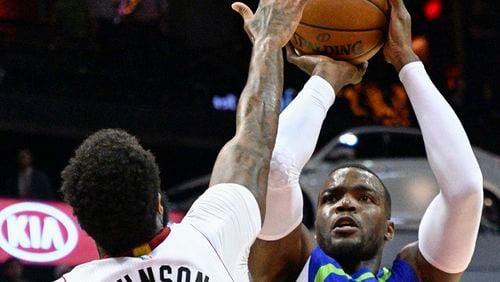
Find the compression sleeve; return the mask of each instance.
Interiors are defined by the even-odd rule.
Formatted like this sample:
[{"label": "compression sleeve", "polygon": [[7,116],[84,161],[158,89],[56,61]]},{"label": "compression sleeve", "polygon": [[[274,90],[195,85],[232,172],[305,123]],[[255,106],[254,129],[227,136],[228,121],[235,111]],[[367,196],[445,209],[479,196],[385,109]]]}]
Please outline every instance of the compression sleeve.
[{"label": "compression sleeve", "polygon": [[440,193],[433,200],[425,212],[419,228],[419,250],[427,261],[437,268],[448,273],[456,273],[464,271],[468,265],[472,257],[478,232],[481,217],[483,194],[482,187],[482,174],[465,132],[458,118],[450,106],[431,81],[421,62],[414,62],[404,66],[400,72],[399,76],[407,92],[416,115],[423,135],[427,157],[440,189]]},{"label": "compression sleeve", "polygon": [[335,94],[333,88],[326,80],[318,76],[312,76],[298,95],[280,115],[276,142],[271,160],[266,201],[266,212],[263,226],[258,238],[269,241],[281,239],[290,233],[302,222],[303,204],[302,192],[299,183],[299,177],[302,169],[313,153],[323,121],[326,116],[328,110],[335,100]]}]

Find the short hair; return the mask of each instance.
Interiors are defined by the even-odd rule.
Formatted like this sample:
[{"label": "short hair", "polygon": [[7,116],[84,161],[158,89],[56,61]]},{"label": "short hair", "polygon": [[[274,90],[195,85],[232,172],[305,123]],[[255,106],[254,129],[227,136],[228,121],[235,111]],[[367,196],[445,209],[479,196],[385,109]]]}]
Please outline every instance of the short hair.
[{"label": "short hair", "polygon": [[355,168],[366,171],[376,177],[382,186],[383,187],[385,200],[384,202],[385,204],[384,209],[385,207],[385,215],[387,219],[390,219],[391,215],[392,204],[391,203],[391,198],[390,194],[385,185],[378,175],[374,172],[365,166],[360,164],[347,163],[335,168],[330,174],[331,175],[332,175],[337,171],[341,169],[348,168]]},{"label": "short hair", "polygon": [[103,129],[89,136],[78,148],[66,167],[61,174],[63,181],[61,189],[64,195],[64,199],[73,207],[73,211],[83,229],[97,242],[99,246],[109,254],[114,255],[127,251],[148,240],[158,231],[156,226],[158,195],[160,191],[160,182],[159,169],[151,152],[143,149],[136,138],[121,129]]}]

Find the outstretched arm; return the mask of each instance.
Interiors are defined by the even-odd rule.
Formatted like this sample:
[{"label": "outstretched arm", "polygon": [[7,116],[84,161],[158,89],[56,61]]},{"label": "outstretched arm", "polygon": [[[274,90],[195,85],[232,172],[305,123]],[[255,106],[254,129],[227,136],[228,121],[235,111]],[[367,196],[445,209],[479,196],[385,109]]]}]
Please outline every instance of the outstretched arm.
[{"label": "outstretched arm", "polygon": [[281,49],[289,41],[301,18],[305,0],[262,0],[254,16],[244,3],[235,3],[231,6],[241,15],[248,29],[253,35],[254,44],[248,78],[238,104],[235,136],[223,147],[218,156],[212,172],[210,186],[220,183],[234,183],[243,185],[251,191],[258,200],[262,218],[265,212],[265,201],[270,158],[274,147],[283,85],[283,66]]},{"label": "outstretched arm", "polygon": [[249,277],[240,277],[241,267],[246,264],[243,255],[254,241],[260,230],[265,211],[265,201],[270,160],[275,141],[280,103],[282,92],[283,66],[281,49],[290,39],[300,19],[306,0],[261,0],[255,15],[247,12],[242,7],[247,7],[241,3],[234,3],[231,7],[241,14],[246,24],[255,36],[247,82],[241,95],[237,111],[235,136],[223,147],[218,156],[212,172],[210,187],[192,206],[182,223],[191,226],[204,236],[215,249],[234,281],[240,281]]},{"label": "outstretched arm", "polygon": [[277,139],[272,157],[268,183],[266,214],[262,230],[252,248],[249,261],[249,267],[253,278],[257,281],[294,281],[297,277],[308,258],[313,247],[307,228],[302,223],[302,208],[303,202],[299,179],[302,169],[311,156],[315,148],[323,121],[335,98],[335,94],[346,84],[359,82],[366,69],[366,65],[357,67],[345,62],[337,62],[323,56],[297,56],[289,44],[287,50],[288,61],[295,64],[312,76],[303,89],[286,109],[280,114]]},{"label": "outstretched arm", "polygon": [[424,139],[428,159],[441,191],[427,209],[419,228],[419,242],[403,249],[401,256],[410,260],[423,281],[456,281],[470,262],[474,249],[480,222],[483,197],[481,172],[463,127],[453,110],[431,81],[423,66],[411,49],[411,20],[402,0],[391,0],[392,7],[388,43],[383,51],[387,60],[394,65],[406,90],[418,120]]}]

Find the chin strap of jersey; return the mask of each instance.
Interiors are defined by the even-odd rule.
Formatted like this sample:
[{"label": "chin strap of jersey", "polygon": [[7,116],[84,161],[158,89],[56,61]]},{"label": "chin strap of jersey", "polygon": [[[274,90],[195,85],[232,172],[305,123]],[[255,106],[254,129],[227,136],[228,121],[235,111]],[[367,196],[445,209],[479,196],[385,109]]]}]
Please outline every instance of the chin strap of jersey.
[{"label": "chin strap of jersey", "polygon": [[136,247],[131,250],[115,255],[107,255],[103,258],[117,257],[121,257],[125,256],[132,257],[139,257],[145,255],[147,255],[161,243],[164,241],[171,231],[169,227],[165,227],[158,233],[149,241]]}]

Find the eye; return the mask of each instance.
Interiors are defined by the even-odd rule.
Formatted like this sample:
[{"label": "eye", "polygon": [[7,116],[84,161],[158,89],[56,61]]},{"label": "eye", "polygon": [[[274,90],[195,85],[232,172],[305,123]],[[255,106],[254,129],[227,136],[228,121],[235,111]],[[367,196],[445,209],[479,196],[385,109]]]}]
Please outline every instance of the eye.
[{"label": "eye", "polygon": [[360,201],[365,202],[371,202],[371,198],[366,194],[362,194],[359,199]]},{"label": "eye", "polygon": [[331,194],[328,194],[323,197],[323,202],[330,202],[332,203],[337,201],[336,197],[335,196]]}]

